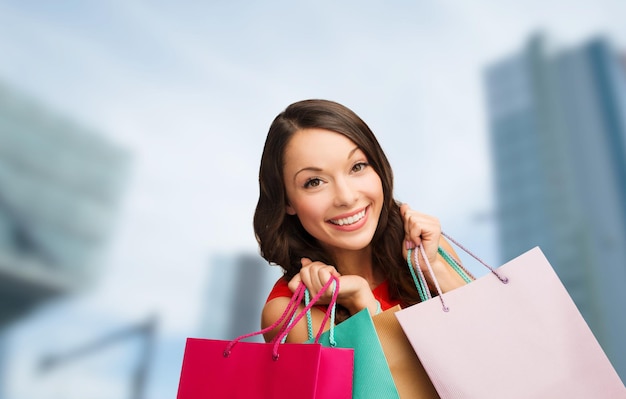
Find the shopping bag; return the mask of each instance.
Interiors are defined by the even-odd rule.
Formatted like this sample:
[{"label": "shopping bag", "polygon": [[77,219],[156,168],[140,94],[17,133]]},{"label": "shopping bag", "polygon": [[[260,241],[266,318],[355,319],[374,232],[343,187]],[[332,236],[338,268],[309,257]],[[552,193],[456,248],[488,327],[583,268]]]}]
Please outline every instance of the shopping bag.
[{"label": "shopping bag", "polygon": [[334,337],[331,336],[331,331],[324,332],[319,341],[321,345],[341,348],[350,348],[354,349],[353,397],[360,399],[398,399],[399,395],[397,390],[374,326],[369,310],[365,308],[334,327]]},{"label": "shopping bag", "polygon": [[[439,394],[442,398],[519,399],[537,398],[598,399],[626,398],[626,389],[570,297],[540,249],[536,247],[484,276],[464,286],[443,294],[437,285],[432,269],[427,265],[440,296],[398,311],[396,315],[403,329]],[[424,260],[426,254],[420,246]]]},{"label": "shopping bag", "polygon": [[318,343],[325,323],[329,317],[328,312],[313,344],[285,344],[280,341],[289,332],[290,326],[286,323],[271,343],[240,342],[243,339],[270,331],[286,320],[292,319],[294,326],[334,281],[337,285],[331,303],[336,301],[339,280],[333,277],[303,311],[295,313],[304,293],[304,284],[299,287],[282,316],[272,325],[263,330],[239,337],[232,341],[191,338],[187,339],[181,371],[177,399],[205,399],[209,398],[246,399],[254,398],[283,399],[304,398],[317,399],[338,398],[347,399],[352,398],[353,350],[349,349],[326,347]]},{"label": "shopping bag", "polygon": [[439,396],[422,365],[411,346],[395,315],[402,308],[398,305],[372,317],[373,323],[396,387],[401,399],[439,399]]}]

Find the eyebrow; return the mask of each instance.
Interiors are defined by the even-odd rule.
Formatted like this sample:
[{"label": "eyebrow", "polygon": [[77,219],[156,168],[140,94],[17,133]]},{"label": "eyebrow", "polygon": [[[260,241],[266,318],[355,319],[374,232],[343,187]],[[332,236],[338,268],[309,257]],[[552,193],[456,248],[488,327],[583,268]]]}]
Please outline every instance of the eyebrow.
[{"label": "eyebrow", "polygon": [[[322,171],[322,169],[318,167],[306,167],[297,171],[294,175],[294,182],[296,179],[298,174],[305,171],[320,172]],[[357,151],[361,149],[357,146],[349,152],[347,157],[348,161],[353,155]]]}]

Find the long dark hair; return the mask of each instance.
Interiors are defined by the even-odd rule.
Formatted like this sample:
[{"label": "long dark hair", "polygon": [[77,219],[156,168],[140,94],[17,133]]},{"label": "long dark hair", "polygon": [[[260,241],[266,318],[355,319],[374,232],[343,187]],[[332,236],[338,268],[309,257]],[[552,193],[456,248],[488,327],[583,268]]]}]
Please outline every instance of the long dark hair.
[{"label": "long dark hair", "polygon": [[286,214],[287,199],[284,186],[283,171],[285,148],[291,138],[297,131],[309,128],[319,128],[342,134],[354,142],[365,154],[369,163],[381,179],[384,197],[381,213],[376,231],[371,242],[373,267],[382,271],[388,282],[391,299],[398,299],[406,305],[419,302],[419,297],[402,254],[404,231],[399,205],[393,198],[393,173],[387,158],[373,133],[364,121],[348,108],[338,103],[326,100],[306,100],[291,104],[275,118],[270,127],[262,154],[259,175],[259,184],[260,192],[253,223],[261,254],[268,262],[279,265],[285,270],[285,278],[290,279],[298,273],[301,267],[300,259],[304,257],[334,265],[333,259],[311,235],[304,229],[296,215]]}]

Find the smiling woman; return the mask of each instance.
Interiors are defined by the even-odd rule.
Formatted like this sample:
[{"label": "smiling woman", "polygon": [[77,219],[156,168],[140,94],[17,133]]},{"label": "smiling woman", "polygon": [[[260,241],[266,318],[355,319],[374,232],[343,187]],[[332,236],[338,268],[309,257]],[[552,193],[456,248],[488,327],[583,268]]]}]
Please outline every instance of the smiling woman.
[{"label": "smiling woman", "polygon": [[[401,205],[393,197],[393,174],[387,158],[371,130],[356,114],[344,106],[328,100],[305,100],[291,105],[275,118],[269,130],[262,156],[259,176],[260,194],[254,218],[254,229],[263,256],[267,261],[283,266],[285,276],[278,280],[269,296],[262,315],[262,326],[271,325],[282,313],[298,285],[303,282],[314,296],[333,275],[340,280],[338,320],[344,320],[367,307],[372,314],[398,305],[406,306],[419,302],[419,295],[406,265],[407,250],[421,243],[444,291],[458,287],[465,283],[447,264],[438,253],[439,246],[454,254],[453,250],[440,235],[439,220],[415,211],[405,204]],[[306,322],[299,322],[286,339],[291,342],[304,342],[308,337]],[[315,308],[312,313],[313,329],[319,328],[324,314],[323,309]],[[279,331],[278,327],[264,336],[268,341]],[[325,293],[323,301],[330,300],[330,293]]]}]

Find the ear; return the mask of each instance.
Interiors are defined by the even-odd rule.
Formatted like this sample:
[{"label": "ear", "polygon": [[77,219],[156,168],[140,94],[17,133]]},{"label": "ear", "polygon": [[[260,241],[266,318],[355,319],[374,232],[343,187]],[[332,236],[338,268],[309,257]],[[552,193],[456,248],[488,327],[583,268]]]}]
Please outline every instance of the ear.
[{"label": "ear", "polygon": [[290,215],[296,215],[296,211],[295,210],[291,205],[287,204],[285,210],[286,208],[286,213]]}]

